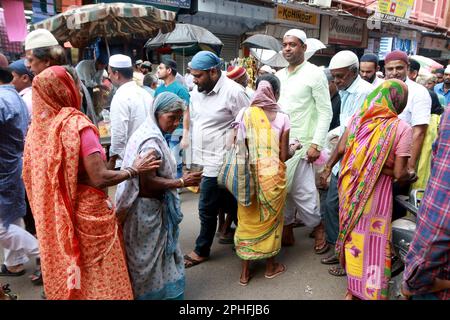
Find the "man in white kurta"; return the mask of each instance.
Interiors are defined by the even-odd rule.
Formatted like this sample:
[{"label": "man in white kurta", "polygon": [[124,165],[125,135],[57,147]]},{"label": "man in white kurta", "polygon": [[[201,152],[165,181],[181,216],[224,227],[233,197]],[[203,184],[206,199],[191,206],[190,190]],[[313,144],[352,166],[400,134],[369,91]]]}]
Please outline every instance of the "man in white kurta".
[{"label": "man in white kurta", "polygon": [[112,100],[110,112],[111,128],[110,167],[118,168],[121,166],[127,142],[131,136],[147,117],[153,101],[152,96],[144,89],[138,86],[133,80],[133,71],[131,57],[119,54],[110,57],[109,64],[109,75],[113,85],[119,87],[116,92]]},{"label": "man in white kurta", "polygon": [[292,229],[296,213],[307,226],[315,228],[316,243],[316,251],[318,246],[322,247],[326,245],[323,226],[318,205],[313,164],[319,157],[325,142],[328,130],[332,117],[332,109],[327,80],[322,70],[305,60],[304,54],[306,50],[306,35],[302,30],[292,29],[285,33],[283,40],[283,56],[289,62],[289,66],[277,72],[276,76],[281,80],[281,93],[279,101],[283,111],[289,115],[291,123],[290,139],[298,139],[302,147],[287,163],[288,196],[286,201],[285,216],[285,226],[283,230],[283,245],[291,245],[295,242]]}]

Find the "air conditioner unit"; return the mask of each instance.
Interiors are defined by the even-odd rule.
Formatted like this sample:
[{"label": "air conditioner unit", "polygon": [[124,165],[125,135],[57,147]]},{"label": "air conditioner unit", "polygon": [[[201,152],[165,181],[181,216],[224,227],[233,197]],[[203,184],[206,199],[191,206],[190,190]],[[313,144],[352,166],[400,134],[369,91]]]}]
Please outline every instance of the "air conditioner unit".
[{"label": "air conditioner unit", "polygon": [[332,0],[309,0],[309,5],[324,7],[329,8],[331,7],[331,4]]}]

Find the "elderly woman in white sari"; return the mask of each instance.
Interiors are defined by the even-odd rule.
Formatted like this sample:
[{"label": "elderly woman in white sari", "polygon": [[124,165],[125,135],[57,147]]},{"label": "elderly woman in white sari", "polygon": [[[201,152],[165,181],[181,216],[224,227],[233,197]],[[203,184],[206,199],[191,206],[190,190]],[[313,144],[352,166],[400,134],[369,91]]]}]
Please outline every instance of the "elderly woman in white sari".
[{"label": "elderly woman in white sari", "polygon": [[162,162],[157,172],[140,175],[139,177],[120,184],[117,189],[116,200],[118,215],[124,219],[123,232],[129,269],[135,298],[149,300],[183,299],[185,282],[183,257],[178,244],[179,224],[183,218],[180,208],[179,198],[176,190],[179,188],[198,185],[201,179],[201,172],[184,174],[182,178],[176,179],[176,163],[163,134],[173,132],[182,120],[184,102],[173,93],[167,92],[158,96],[154,101],[149,117],[131,137],[127,145],[123,162],[123,166],[129,166],[139,154],[145,153],[151,150],[159,155]]}]

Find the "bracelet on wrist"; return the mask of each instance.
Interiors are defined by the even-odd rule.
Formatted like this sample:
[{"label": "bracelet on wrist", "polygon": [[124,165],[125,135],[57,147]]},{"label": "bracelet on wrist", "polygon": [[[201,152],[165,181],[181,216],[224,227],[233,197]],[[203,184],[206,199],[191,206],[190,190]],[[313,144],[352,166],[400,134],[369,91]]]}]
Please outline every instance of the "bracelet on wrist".
[{"label": "bracelet on wrist", "polygon": [[181,187],[182,189],[185,185],[184,180],[181,178],[179,178],[179,180],[181,183]]},{"label": "bracelet on wrist", "polygon": [[126,179],[131,179],[132,177],[132,175],[130,171],[126,168],[124,168],[123,171],[124,171],[128,174],[128,178]]}]

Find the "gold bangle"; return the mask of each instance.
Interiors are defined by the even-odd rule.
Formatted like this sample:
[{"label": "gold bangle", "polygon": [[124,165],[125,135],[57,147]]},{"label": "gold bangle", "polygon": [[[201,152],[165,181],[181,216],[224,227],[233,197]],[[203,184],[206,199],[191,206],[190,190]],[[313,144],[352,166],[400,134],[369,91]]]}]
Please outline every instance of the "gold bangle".
[{"label": "gold bangle", "polygon": [[185,184],[183,179],[181,178],[179,178],[179,180],[181,183],[181,188],[183,188]]}]

